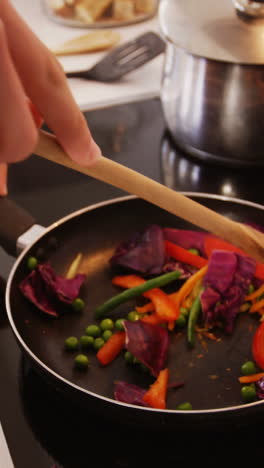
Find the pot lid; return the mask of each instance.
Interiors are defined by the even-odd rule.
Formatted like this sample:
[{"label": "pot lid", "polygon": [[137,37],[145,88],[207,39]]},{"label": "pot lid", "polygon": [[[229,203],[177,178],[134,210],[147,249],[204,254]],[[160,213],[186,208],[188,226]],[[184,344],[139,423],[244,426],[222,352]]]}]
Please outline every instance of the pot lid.
[{"label": "pot lid", "polygon": [[192,54],[211,59],[243,64],[264,64],[264,23],[253,21],[244,21],[238,16],[232,0],[160,0],[159,15],[161,32],[165,39],[186,50]]}]

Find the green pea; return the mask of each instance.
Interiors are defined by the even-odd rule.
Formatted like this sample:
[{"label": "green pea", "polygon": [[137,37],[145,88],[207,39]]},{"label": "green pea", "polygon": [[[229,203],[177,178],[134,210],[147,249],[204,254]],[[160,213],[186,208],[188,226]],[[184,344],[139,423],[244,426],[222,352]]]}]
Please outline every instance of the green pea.
[{"label": "green pea", "polygon": [[255,374],[257,371],[255,364],[253,361],[246,361],[241,367],[241,373],[244,375],[248,375]]},{"label": "green pea", "polygon": [[185,402],[180,404],[176,407],[176,409],[185,411],[192,410],[192,404],[189,402]]},{"label": "green pea", "polygon": [[252,386],[252,384],[250,385],[246,385],[241,388],[241,396],[244,402],[248,403],[253,402],[256,398],[256,389],[254,383]]},{"label": "green pea", "polygon": [[189,313],[189,309],[181,307],[180,310],[180,314],[185,316],[186,317],[187,317]]},{"label": "green pea", "polygon": [[112,332],[111,330],[104,330],[104,331],[102,335],[103,340],[106,341],[111,337],[113,333]]},{"label": "green pea", "polygon": [[139,314],[135,311],[132,311],[128,313],[127,318],[130,321],[136,321],[140,318]]},{"label": "green pea", "polygon": [[175,323],[176,323],[176,326],[180,327],[178,328],[183,328],[186,324],[186,316],[185,316],[182,314],[180,314],[178,318]]},{"label": "green pea", "polygon": [[94,337],[92,336],[84,335],[80,337],[80,343],[81,347],[86,348],[84,349],[92,347],[94,342]]},{"label": "green pea", "polygon": [[134,357],[132,353],[128,351],[127,350],[124,354],[124,356],[126,363],[131,364],[135,363],[134,362]]},{"label": "green pea", "polygon": [[75,312],[80,312],[84,309],[85,305],[84,301],[80,298],[76,298],[72,303],[72,307]]},{"label": "green pea", "polygon": [[78,349],[78,347],[79,343],[77,338],[73,336],[69,337],[65,340],[65,346],[66,350],[70,351],[74,351],[74,350]]},{"label": "green pea", "polygon": [[28,258],[27,263],[27,268],[32,271],[33,270],[37,267],[38,263],[38,261],[36,257],[31,256],[31,257]]},{"label": "green pea", "polygon": [[96,337],[98,338],[95,338],[93,345],[94,348],[97,352],[105,343],[104,339],[100,337]]},{"label": "green pea", "polygon": [[115,328],[119,331],[124,331],[124,327],[123,323],[125,319],[120,319],[122,318],[118,319],[115,322]]},{"label": "green pea", "polygon": [[200,253],[198,249],[194,248],[189,248],[191,249],[188,249],[190,253],[191,253],[195,255],[200,256]]},{"label": "green pea", "polygon": [[95,338],[99,337],[101,334],[101,330],[99,326],[95,324],[90,324],[92,325],[87,326],[85,330],[85,334],[89,336],[93,336]]},{"label": "green pea", "polygon": [[250,294],[254,292],[255,288],[253,284],[250,284],[248,288],[247,294],[249,295]]},{"label": "green pea", "polygon": [[109,318],[107,318],[103,319],[100,323],[100,327],[102,331],[111,330],[114,328],[114,324],[113,320]]},{"label": "green pea", "polygon": [[89,364],[89,360],[87,356],[83,354],[80,354],[76,356],[74,361],[75,365],[78,369],[83,370],[87,369],[87,368]]}]

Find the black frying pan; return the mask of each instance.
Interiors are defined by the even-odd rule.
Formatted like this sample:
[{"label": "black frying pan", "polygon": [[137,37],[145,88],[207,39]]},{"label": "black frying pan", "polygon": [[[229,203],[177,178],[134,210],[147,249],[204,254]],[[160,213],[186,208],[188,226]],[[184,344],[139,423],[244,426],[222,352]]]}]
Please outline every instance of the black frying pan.
[{"label": "black frying pan", "polygon": [[[231,336],[218,336],[223,339],[219,342],[208,341],[208,353],[197,339],[194,350],[187,349],[185,336],[172,338],[169,359],[170,374],[173,381],[184,381],[186,385],[176,390],[170,390],[168,396],[168,410],[163,411],[118,403],[113,398],[113,385],[115,380],[124,380],[146,388],[152,381],[151,377],[128,367],[121,356],[105,369],[100,367],[93,352],[90,353],[91,365],[88,372],[80,372],[73,368],[73,356],[63,350],[64,340],[70,335],[81,336],[86,326],[94,321],[94,308],[118,291],[111,284],[111,272],[108,261],[117,245],[136,230],[143,230],[148,224],[155,223],[163,226],[195,229],[195,227],[155,206],[137,198],[129,196],[91,206],[69,215],[46,229],[35,226],[34,221],[28,214],[20,210],[9,201],[4,199],[0,201],[0,218],[1,232],[5,227],[5,232],[1,234],[0,240],[7,251],[14,256],[18,237],[20,247],[25,243],[25,235],[20,235],[32,225],[38,240],[26,239],[27,244],[15,263],[8,281],[6,295],[7,314],[17,341],[37,371],[66,396],[95,412],[103,412],[105,416],[131,424],[136,424],[165,429],[199,424],[199,428],[223,423],[255,419],[263,414],[264,404],[260,401],[249,404],[242,404],[238,379],[241,364],[251,358],[251,344],[253,333],[258,323],[256,318],[243,314],[237,319],[235,333]],[[87,280],[81,292],[86,304],[85,311],[80,315],[66,314],[58,320],[43,316],[21,295],[18,286],[27,273],[26,260],[29,256],[40,256],[42,260],[50,262],[58,274],[64,274],[72,260],[78,252],[84,253],[87,266]],[[184,193],[210,208],[237,221],[258,223],[264,225],[264,207],[253,203],[213,195]],[[175,410],[176,406],[183,401],[190,401],[193,406],[193,411],[183,412]],[[119,307],[116,312],[122,316],[132,309],[134,301]]]}]

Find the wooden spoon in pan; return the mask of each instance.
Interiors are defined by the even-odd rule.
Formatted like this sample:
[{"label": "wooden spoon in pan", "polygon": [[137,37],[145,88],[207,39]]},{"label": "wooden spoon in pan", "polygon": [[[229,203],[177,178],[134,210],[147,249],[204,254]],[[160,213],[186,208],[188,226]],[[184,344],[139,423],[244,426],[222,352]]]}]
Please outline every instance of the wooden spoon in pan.
[{"label": "wooden spoon in pan", "polygon": [[229,219],[177,192],[141,174],[115,162],[105,157],[101,157],[96,163],[91,166],[81,166],[71,160],[58,143],[53,135],[46,132],[40,131],[38,144],[34,152],[35,154],[51,161],[93,177],[139,197],[205,230],[230,242],[243,250],[257,260],[264,263],[264,234],[252,228]]}]

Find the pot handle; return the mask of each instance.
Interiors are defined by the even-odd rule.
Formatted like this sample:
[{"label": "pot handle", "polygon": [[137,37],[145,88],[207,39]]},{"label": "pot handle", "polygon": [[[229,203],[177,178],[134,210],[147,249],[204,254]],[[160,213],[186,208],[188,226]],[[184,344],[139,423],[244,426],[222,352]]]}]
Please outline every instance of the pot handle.
[{"label": "pot handle", "polygon": [[17,255],[17,242],[20,236],[26,232],[31,227],[36,224],[33,216],[29,214],[26,210],[18,205],[13,201],[8,198],[4,197],[0,197],[0,244],[9,255],[16,257]]}]

